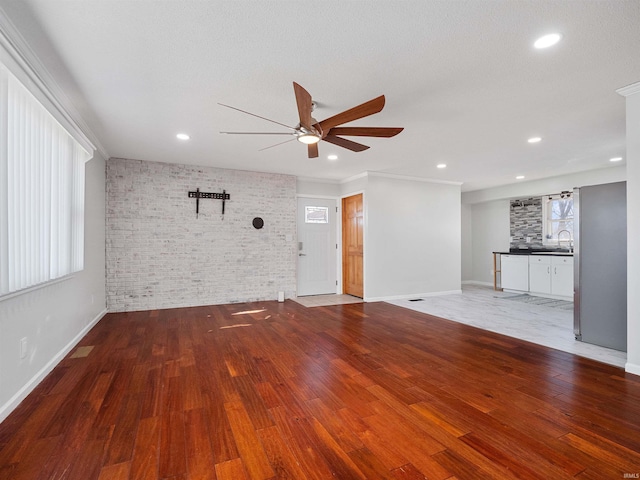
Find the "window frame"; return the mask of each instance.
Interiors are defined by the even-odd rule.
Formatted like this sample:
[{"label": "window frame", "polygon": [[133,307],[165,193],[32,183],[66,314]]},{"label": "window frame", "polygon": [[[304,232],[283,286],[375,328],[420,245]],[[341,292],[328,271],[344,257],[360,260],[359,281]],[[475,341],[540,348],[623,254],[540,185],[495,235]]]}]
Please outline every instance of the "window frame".
[{"label": "window frame", "polygon": [[[310,206],[305,206],[304,219],[306,224],[329,224],[329,207],[321,206]],[[316,211],[323,211],[325,214],[322,220],[310,220],[310,214]]]},{"label": "window frame", "polygon": [[[553,246],[568,247],[572,246],[574,237],[574,210],[573,203],[574,199],[571,193],[558,194],[548,195],[543,197],[542,207],[543,245],[548,246]],[[552,216],[553,203],[562,200],[571,201],[572,205],[571,210],[571,215],[561,219],[553,219]],[[571,221],[571,228],[564,228],[559,231],[566,230],[570,232],[570,237],[562,236],[560,239],[552,234],[557,230],[553,228],[553,224],[567,221]]]},{"label": "window frame", "polygon": [[[94,149],[90,143],[78,139],[59,119],[60,112],[52,111],[50,102],[42,102],[43,92],[30,81],[23,81],[29,75],[22,70],[16,76],[16,62],[7,61],[6,51],[0,42],[0,155],[0,301],[61,281],[84,269],[84,242],[85,164],[93,157]],[[39,199],[33,202],[31,191]]]}]

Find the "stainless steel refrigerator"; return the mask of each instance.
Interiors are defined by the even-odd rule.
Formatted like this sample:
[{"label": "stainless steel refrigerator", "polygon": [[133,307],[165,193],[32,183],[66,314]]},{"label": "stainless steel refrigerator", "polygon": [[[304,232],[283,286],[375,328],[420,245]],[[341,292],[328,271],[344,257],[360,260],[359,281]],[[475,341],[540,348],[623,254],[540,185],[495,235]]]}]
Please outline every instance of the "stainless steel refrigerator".
[{"label": "stainless steel refrigerator", "polygon": [[606,184],[574,188],[574,332],[577,340],[622,351],[627,350],[627,274],[626,181]]}]

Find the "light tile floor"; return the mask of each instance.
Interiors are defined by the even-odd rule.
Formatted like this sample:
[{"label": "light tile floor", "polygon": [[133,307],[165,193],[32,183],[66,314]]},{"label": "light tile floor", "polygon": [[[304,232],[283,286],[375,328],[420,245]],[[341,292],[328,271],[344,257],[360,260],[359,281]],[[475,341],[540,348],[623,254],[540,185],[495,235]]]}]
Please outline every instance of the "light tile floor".
[{"label": "light tile floor", "polygon": [[513,337],[578,355],[623,368],[626,361],[626,353],[574,340],[573,330],[573,314],[571,310],[540,305],[533,305],[523,302],[504,299],[515,295],[494,290],[488,286],[464,285],[461,294],[424,297],[422,301],[414,302],[407,300],[390,301],[388,303]]},{"label": "light tile floor", "polygon": [[292,300],[306,307],[311,307],[326,306],[359,303],[364,301],[360,298],[349,295],[340,295],[334,294],[332,295],[315,295],[292,298]]}]

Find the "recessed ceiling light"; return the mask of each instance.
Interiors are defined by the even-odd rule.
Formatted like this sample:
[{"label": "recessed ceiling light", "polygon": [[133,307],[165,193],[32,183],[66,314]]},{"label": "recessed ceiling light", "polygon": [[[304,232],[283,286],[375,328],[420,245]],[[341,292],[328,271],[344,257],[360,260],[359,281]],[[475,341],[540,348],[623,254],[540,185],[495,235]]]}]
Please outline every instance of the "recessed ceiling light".
[{"label": "recessed ceiling light", "polygon": [[525,176],[523,175],[519,175],[515,177],[517,180],[521,180],[525,178]]},{"label": "recessed ceiling light", "polygon": [[620,157],[613,157],[615,158],[610,158],[610,162],[617,162],[622,160],[624,158]]},{"label": "recessed ceiling light", "polygon": [[338,158],[338,156],[334,154],[330,154],[332,155],[328,155],[327,158],[330,160],[337,160]]},{"label": "recessed ceiling light", "polygon": [[437,168],[442,169],[446,168],[447,166],[446,164],[442,163],[438,164],[437,163]]},{"label": "recessed ceiling light", "polygon": [[541,137],[532,137],[527,140],[529,144],[530,143],[537,143],[541,141],[542,140]]},{"label": "recessed ceiling light", "polygon": [[190,136],[186,134],[182,133],[178,133],[176,136],[178,139],[183,140],[189,140],[190,138]]},{"label": "recessed ceiling light", "polygon": [[554,34],[549,34],[539,38],[534,42],[534,47],[538,49],[542,49],[547,48],[556,44],[562,39],[562,35],[557,33],[552,33]]}]

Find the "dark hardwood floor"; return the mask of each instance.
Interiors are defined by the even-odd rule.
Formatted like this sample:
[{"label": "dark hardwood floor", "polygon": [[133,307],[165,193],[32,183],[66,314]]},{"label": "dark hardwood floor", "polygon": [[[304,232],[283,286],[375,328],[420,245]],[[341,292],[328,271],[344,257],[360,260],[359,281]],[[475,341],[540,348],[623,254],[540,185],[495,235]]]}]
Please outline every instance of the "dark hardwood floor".
[{"label": "dark hardwood floor", "polygon": [[615,479],[636,478],[640,471],[640,379],[617,368],[572,355],[382,303],[306,308],[290,301],[201,307],[107,315],[78,345],[95,347],[85,356],[66,358],[0,426],[0,480],[123,479],[341,479],[492,479]]}]

